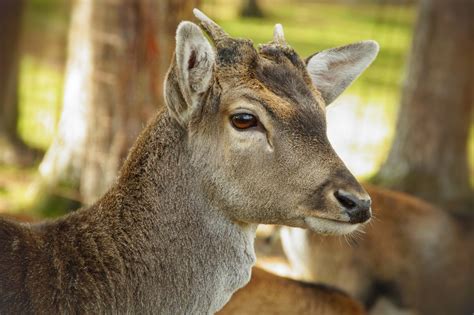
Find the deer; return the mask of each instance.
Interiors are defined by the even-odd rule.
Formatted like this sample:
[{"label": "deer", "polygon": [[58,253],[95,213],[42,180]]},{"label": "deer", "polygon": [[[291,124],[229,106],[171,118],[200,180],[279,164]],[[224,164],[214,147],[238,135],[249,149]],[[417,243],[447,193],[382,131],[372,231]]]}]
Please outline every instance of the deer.
[{"label": "deer", "polygon": [[294,280],[276,275],[258,267],[253,267],[251,278],[248,284],[234,293],[229,302],[216,314],[221,315],[241,315],[248,314],[271,315],[284,315],[288,314],[299,315],[365,315],[367,314],[362,304],[344,292],[336,288],[321,284],[317,284]]},{"label": "deer", "polygon": [[375,219],[371,225],[364,227],[364,233],[356,235],[347,242],[335,236],[321,236],[308,231],[297,229],[282,227],[280,233],[284,252],[297,275],[311,282],[319,282],[339,287],[358,299],[370,310],[371,314],[387,314],[386,308],[396,309],[397,314],[428,314],[432,315],[453,314],[471,314],[474,310],[474,218],[467,214],[451,212],[434,206],[422,200],[404,193],[364,184],[373,201],[373,212]]},{"label": "deer", "polygon": [[253,244],[257,224],[270,223],[307,228],[319,233],[340,234],[351,233],[371,218],[370,197],[335,153],[326,137],[325,105],[330,103],[374,60],[379,48],[375,41],[364,41],[320,52],[304,60],[286,43],[281,25],[275,26],[274,39],[257,50],[250,40],[234,38],[196,8],[194,13],[201,26],[185,20],[177,26],[175,52],[164,83],[165,107],[159,110],[137,139],[111,188],[93,204],[56,219],[27,225],[0,218],[0,313],[124,313],[211,314],[221,309],[235,292],[249,281],[255,260]]}]

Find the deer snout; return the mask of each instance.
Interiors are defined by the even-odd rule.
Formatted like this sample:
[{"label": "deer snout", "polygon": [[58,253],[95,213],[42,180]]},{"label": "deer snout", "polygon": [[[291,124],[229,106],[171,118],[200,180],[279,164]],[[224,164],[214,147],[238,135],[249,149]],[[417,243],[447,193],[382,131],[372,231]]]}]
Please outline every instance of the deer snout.
[{"label": "deer snout", "polygon": [[369,196],[365,194],[362,196],[339,189],[334,192],[334,196],[339,203],[342,207],[344,212],[346,212],[349,217],[350,221],[349,222],[354,224],[359,223],[363,223],[367,221],[371,218],[371,200]]}]

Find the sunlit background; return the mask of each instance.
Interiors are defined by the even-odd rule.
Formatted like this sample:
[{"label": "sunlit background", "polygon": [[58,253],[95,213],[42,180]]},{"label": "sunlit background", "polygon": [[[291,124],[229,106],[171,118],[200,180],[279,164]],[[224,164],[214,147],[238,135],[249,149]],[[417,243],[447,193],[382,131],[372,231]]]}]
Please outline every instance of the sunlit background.
[{"label": "sunlit background", "polygon": [[[145,123],[163,103],[161,85],[174,45],[173,33],[181,16],[192,20],[191,7],[196,5],[217,22],[232,36],[250,38],[256,44],[270,42],[275,23],[282,23],[287,41],[303,58],[322,50],[368,39],[376,40],[382,48],[376,60],[327,110],[329,139],[351,171],[363,182],[378,183],[375,178],[386,161],[397,134],[397,119],[404,91],[408,87],[409,57],[412,47],[419,43],[413,41],[422,1],[430,0],[222,0],[122,0],[109,3],[128,3],[129,10],[138,10],[142,21],[135,21],[137,13],[122,12],[119,17],[101,12],[116,30],[121,30],[124,34],[94,31],[91,38],[86,38],[89,24],[74,23],[75,3],[90,3],[94,0],[18,0],[22,5],[16,19],[20,24],[4,32],[18,31],[19,44],[18,53],[17,119],[14,132],[21,149],[12,149],[7,139],[0,135],[0,214],[15,214],[25,220],[59,216],[94,201],[112,182],[131,143]],[[96,104],[83,104],[80,98],[89,99],[90,83],[95,89],[115,87],[119,92],[108,98],[130,106],[125,108],[108,104],[95,117],[87,112]],[[295,276],[278,246],[279,254],[259,260],[259,264],[281,275]],[[474,184],[474,129],[472,117],[470,121],[467,149],[467,174],[454,174],[453,178],[466,176],[472,185],[466,189],[470,193]],[[274,227],[264,225],[259,231],[257,251],[268,246],[278,237]],[[100,50],[105,65],[91,63],[95,56],[88,45],[79,45],[92,38],[108,42]],[[473,197],[469,195],[458,203],[427,200],[454,212],[461,202],[463,210],[474,210]],[[110,146],[91,146],[87,141],[98,134],[115,143]],[[0,1],[0,32],[2,32],[1,18],[8,16],[6,3],[11,0]],[[1,43],[0,53],[5,54],[10,49],[9,40]],[[472,116],[472,100],[467,97],[465,112]],[[86,71],[94,72],[92,77],[101,83],[87,81]],[[78,175],[73,163],[83,163]],[[121,63],[127,64],[115,73],[114,66]],[[71,153],[75,145],[81,150],[80,154]],[[455,141],[459,133],[442,141]],[[90,118],[98,119],[93,124],[85,123]],[[55,164],[69,164],[65,170]],[[88,176],[95,179],[89,188]],[[0,78],[8,71],[0,68]],[[114,110],[122,111],[116,120]],[[69,176],[61,176],[60,172],[71,172]],[[102,119],[107,128],[99,128]],[[431,178],[442,176],[437,173],[430,174]],[[71,37],[76,40],[76,46],[71,45]],[[257,3],[258,7],[251,7],[248,3]],[[79,160],[70,163],[71,156]],[[132,115],[131,124],[125,119]],[[153,8],[153,13],[142,8]],[[129,31],[125,25],[134,26]],[[121,133],[114,139],[113,133]],[[439,128],[445,127],[440,120]],[[422,190],[417,196],[424,197]],[[108,170],[104,165],[113,165]]]},{"label": "sunlit background", "polygon": [[[241,17],[242,2],[227,0],[206,0],[201,2],[203,10],[216,20],[233,36],[250,38],[256,43],[264,43],[271,40],[274,23],[283,23],[286,39],[301,56],[307,56],[317,51],[365,39],[376,39],[381,46],[380,54],[375,62],[328,110],[329,136],[337,151],[355,174],[361,177],[368,177],[376,171],[386,156],[393,135],[399,98],[417,8],[416,1],[259,1],[263,17]],[[70,1],[42,0],[26,1],[22,23],[20,82],[19,93],[20,111],[18,128],[21,138],[32,147],[46,152],[57,130],[62,107],[65,66],[67,55],[67,39],[71,6]],[[29,186],[35,176],[36,168],[19,169],[1,165],[0,172],[0,211],[19,211],[28,209],[32,200],[28,194]]]},{"label": "sunlit background", "polygon": [[[377,59],[349,89],[344,92],[328,110],[328,129],[329,137],[336,150],[354,174],[364,180],[370,179],[379,169],[386,158],[393,140],[403,84],[406,74],[408,57],[418,9],[418,1],[400,0],[348,0],[318,1],[260,0],[258,16],[248,17],[242,12],[247,1],[213,0],[202,0],[199,6],[233,36],[251,38],[256,44],[270,41],[274,24],[282,22],[287,40],[302,57],[307,56],[321,50],[366,39],[374,39],[380,44],[381,49]],[[32,212],[37,204],[38,190],[34,184],[42,154],[48,150],[57,131],[63,107],[69,30],[71,20],[72,2],[55,0],[29,0],[23,2],[19,55],[18,118],[17,129],[19,137],[29,147],[36,150],[35,162],[19,167],[13,163],[0,163],[0,212]],[[65,184],[54,192],[62,197],[75,199],[79,203],[83,202],[81,195]],[[474,147],[474,129],[471,125],[468,152],[468,159],[471,166],[470,177],[473,183]],[[80,136],[84,132],[84,124],[71,120],[67,132]],[[58,205],[59,210],[51,213],[63,213],[70,203]],[[161,82],[151,82],[156,86],[161,86]],[[70,80],[69,84],[74,87],[75,81]],[[155,80],[162,81],[162,75]],[[190,13],[182,15],[191,17]]]}]

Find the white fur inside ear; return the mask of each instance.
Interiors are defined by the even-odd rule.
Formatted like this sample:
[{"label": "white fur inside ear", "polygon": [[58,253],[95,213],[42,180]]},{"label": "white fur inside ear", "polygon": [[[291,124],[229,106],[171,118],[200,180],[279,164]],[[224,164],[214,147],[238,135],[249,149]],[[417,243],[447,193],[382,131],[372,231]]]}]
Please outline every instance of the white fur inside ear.
[{"label": "white fur inside ear", "polygon": [[179,75],[178,78],[179,85],[186,102],[187,113],[183,113],[183,115],[189,116],[190,112],[194,109],[202,93],[206,91],[210,86],[213,73],[213,68],[215,56],[214,50],[199,27],[194,23],[185,21],[179,24],[176,35],[176,61]]},{"label": "white fur inside ear", "polygon": [[369,41],[360,42],[337,48],[325,50],[314,55],[307,60],[307,69],[313,83],[321,93],[327,105],[329,105],[336,98],[372,63],[379,51],[379,45],[374,41]]}]

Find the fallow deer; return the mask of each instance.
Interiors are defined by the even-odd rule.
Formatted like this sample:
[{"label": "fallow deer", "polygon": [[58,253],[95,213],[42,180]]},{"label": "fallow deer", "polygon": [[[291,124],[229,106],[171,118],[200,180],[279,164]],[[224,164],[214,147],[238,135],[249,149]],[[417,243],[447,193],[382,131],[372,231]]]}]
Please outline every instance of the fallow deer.
[{"label": "fallow deer", "polygon": [[318,284],[314,284],[281,277],[257,267],[253,267],[250,281],[246,286],[236,291],[230,300],[217,315],[247,315],[251,314],[268,315],[285,315],[289,314],[296,315],[366,315],[365,310],[361,303],[352,298],[341,290],[326,285]]},{"label": "fallow deer", "polygon": [[276,26],[274,40],[256,50],[250,40],[232,38],[204,14],[195,9],[195,15],[213,42],[214,48],[196,24],[184,21],[177,28],[175,53],[165,81],[166,109],[159,112],[137,139],[112,188],[94,204],[58,219],[26,226],[0,218],[0,313],[135,313],[192,314],[213,313],[222,308],[234,292],[248,282],[255,259],[253,243],[258,223],[272,223],[307,228],[317,232],[340,234],[352,232],[371,217],[369,196],[350,173],[330,146],[326,136],[325,107],[353,81],[375,58],[379,47],[374,41],[367,41],[321,52],[304,61],[286,44],[281,27]]},{"label": "fallow deer", "polygon": [[373,200],[374,222],[364,229],[365,233],[348,242],[335,237],[324,237],[298,229],[282,228],[281,235],[284,249],[291,264],[298,274],[308,280],[325,283],[339,287],[364,302],[369,309],[377,305],[380,298],[391,302],[401,313],[438,315],[453,314],[467,315],[474,313],[474,218],[467,216],[458,216],[435,207],[414,197],[401,193],[370,186],[365,186]]}]

